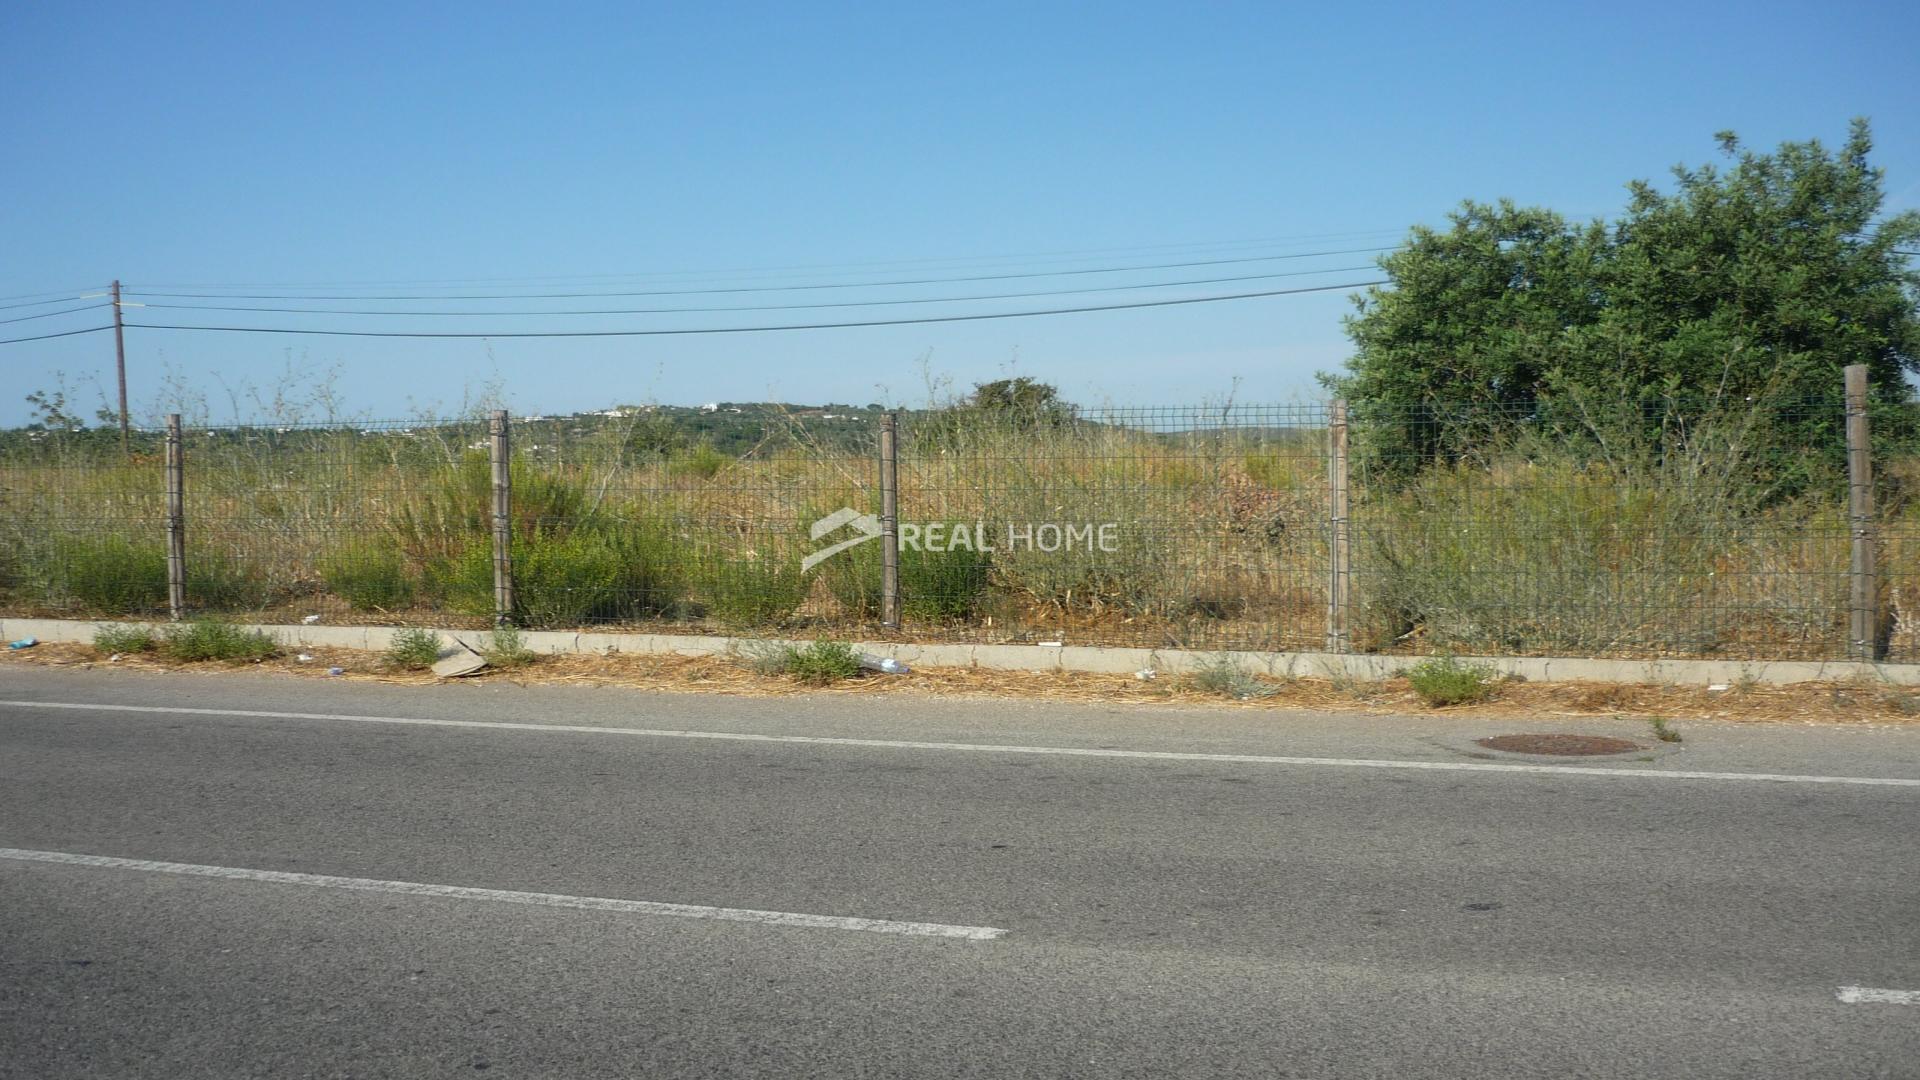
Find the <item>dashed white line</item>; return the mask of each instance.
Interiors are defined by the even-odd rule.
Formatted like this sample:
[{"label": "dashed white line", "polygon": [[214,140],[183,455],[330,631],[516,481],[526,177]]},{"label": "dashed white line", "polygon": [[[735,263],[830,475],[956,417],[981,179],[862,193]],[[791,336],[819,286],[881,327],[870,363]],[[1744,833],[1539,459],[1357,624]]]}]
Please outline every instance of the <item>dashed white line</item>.
[{"label": "dashed white line", "polygon": [[1920,779],[1910,778],[1677,770],[1445,761],[1258,755],[866,739],[858,738],[552,724],[250,710],[29,701],[0,701],[0,708],[12,708],[327,721],[435,727],[572,733],[685,739],[1121,759],[1273,765],[1586,776],[1633,779],[1732,781],[1920,788]]},{"label": "dashed white line", "polygon": [[862,918],[503,890],[145,860],[39,850],[0,848],[0,859],[360,891],[550,907],[750,923],[784,927],[849,930],[885,934],[984,940],[998,939],[1009,932],[1000,928]]},{"label": "dashed white line", "polygon": [[1842,986],[1837,989],[1836,996],[1840,1002],[1851,1004],[1881,1004],[1920,1005],[1920,990],[1905,990],[1887,989],[1852,986]]}]

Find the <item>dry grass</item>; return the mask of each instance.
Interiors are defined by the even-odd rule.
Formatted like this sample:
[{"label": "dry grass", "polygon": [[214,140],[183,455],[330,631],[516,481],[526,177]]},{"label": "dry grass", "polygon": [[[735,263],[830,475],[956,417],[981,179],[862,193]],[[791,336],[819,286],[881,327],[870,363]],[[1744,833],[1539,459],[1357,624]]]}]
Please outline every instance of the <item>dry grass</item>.
[{"label": "dry grass", "polygon": [[[958,627],[943,618],[910,618],[908,636],[1000,642],[1072,638],[1087,643],[1306,648],[1324,637],[1324,477],[1316,437],[1249,434],[1188,443],[1103,425],[1034,432],[986,425],[953,446],[902,454],[900,501],[914,520],[975,523],[1124,522],[1123,553],[1003,560],[980,616]],[[248,621],[276,622],[322,612],[330,623],[488,625],[423,589],[427,551],[462,551],[481,535],[448,500],[472,462],[464,428],[413,432],[328,433],[294,442],[218,440],[196,451],[188,493],[189,565],[218,569],[234,581],[232,600],[195,602]],[[873,496],[871,455],[816,445],[770,446],[708,475],[676,472],[671,462],[628,459],[601,429],[553,445],[537,431],[525,433],[524,476],[576,493],[580,508],[620,516],[644,512],[674,523],[675,572],[689,588],[688,605],[630,625],[697,632],[732,628],[710,586],[716,567],[752,558],[795,568],[808,546],[805,524],[841,506],[867,508]],[[158,466],[50,452],[0,462],[0,540],[30,550],[30,535],[10,536],[9,519],[31,532],[122,533],[158,551]],[[392,551],[396,535],[432,534],[407,555],[411,606],[396,593],[387,610],[356,610],[329,590],[327,567],[363,551]],[[753,618],[755,628],[843,633],[872,623],[816,589],[798,604],[778,603]],[[22,587],[0,600],[15,613],[46,616],[111,615],[54,592]]]},{"label": "dry grass", "polygon": [[[833,695],[1000,699],[1106,705],[1168,705],[1285,712],[1302,710],[1377,715],[1413,715],[1439,712],[1454,716],[1539,720],[1614,717],[1743,723],[1860,725],[1881,724],[1920,725],[1920,690],[1864,681],[1777,686],[1741,685],[1724,691],[1651,684],[1502,682],[1495,699],[1437,710],[1426,707],[1404,677],[1372,683],[1318,679],[1268,680],[1271,695],[1239,699],[1222,696],[1175,677],[1143,682],[1130,675],[922,667],[905,676],[868,674],[821,687],[786,676],[762,676],[740,657],[660,654],[570,654],[547,656],[511,671],[488,671],[472,678],[528,685],[589,685],[758,697]],[[212,676],[243,671],[326,678],[330,666],[346,670],[341,680],[419,686],[441,682],[430,674],[392,673],[379,653],[340,649],[310,649],[311,661],[298,661],[295,652],[247,665],[175,662],[149,653],[112,662],[90,645],[52,643],[16,652],[0,652],[0,663],[90,669],[103,667]]]},{"label": "dry grass", "polygon": [[[1632,657],[1827,658],[1844,652],[1846,533],[1837,501],[1817,498],[1762,510],[1729,504],[1717,487],[1685,478],[1587,467],[1541,455],[1433,471],[1404,493],[1355,481],[1355,640],[1376,651]],[[907,437],[900,472],[902,517],[925,522],[1117,522],[1125,538],[1118,554],[994,558],[989,591],[970,620],[910,617],[900,640],[1007,642],[1046,640],[1165,648],[1316,649],[1325,641],[1328,509],[1322,431],[1253,428],[1185,436],[1092,424],[1043,430],[971,427],[949,442]],[[193,603],[255,622],[290,622],[314,612],[337,624],[427,624],[481,629],[491,621],[427,587],[431,561],[482,542],[477,503],[449,498],[470,470],[476,426],[406,429],[195,442],[188,491],[189,564],[208,577]],[[844,607],[823,587],[724,619],[716,568],[749,562],[793,568],[810,544],[804,524],[839,506],[873,509],[871,452],[775,440],[710,472],[624,453],[616,428],[524,428],[516,488],[566,490],[569,512],[671,522],[673,600],[618,626],[701,634],[739,628],[797,636],[877,636],[872,617]],[[159,552],[159,464],[50,447],[0,458],[0,602],[21,615],[108,616],[28,572],[61,537],[121,536]],[[1920,510],[1888,521],[1882,556],[1890,594],[1892,659],[1920,656]],[[392,551],[401,535],[412,588],[380,602],[393,610],[353,610],[324,570],[359,551]],[[538,500],[515,496],[527,514]]]}]

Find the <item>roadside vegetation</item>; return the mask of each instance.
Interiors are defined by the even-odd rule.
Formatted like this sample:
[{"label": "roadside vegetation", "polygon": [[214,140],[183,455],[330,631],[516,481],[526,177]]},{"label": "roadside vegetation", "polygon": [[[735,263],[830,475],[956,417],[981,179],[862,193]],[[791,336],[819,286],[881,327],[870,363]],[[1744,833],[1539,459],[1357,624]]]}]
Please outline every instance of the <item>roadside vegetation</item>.
[{"label": "roadside vegetation", "polygon": [[737,657],[746,668],[761,676],[787,676],[805,685],[819,687],[858,677],[862,671],[859,655],[848,643],[821,640],[802,645],[778,642],[748,643],[739,650]]},{"label": "roadside vegetation", "polygon": [[1650,726],[1656,739],[1662,742],[1678,744],[1683,741],[1681,733],[1666,718],[1657,716],[1649,719]]},{"label": "roadside vegetation", "polygon": [[[1680,170],[1666,189],[1639,183],[1617,222],[1573,223],[1546,209],[1467,203],[1446,230],[1418,229],[1381,264],[1395,284],[1367,293],[1349,324],[1356,355],[1328,384],[1352,403],[1350,638],[1356,650],[1382,653],[1830,658],[1847,652],[1848,538],[1839,366],[1867,363],[1872,400],[1888,660],[1920,662],[1920,415],[1905,380],[1920,356],[1920,277],[1897,252],[1920,246],[1920,213],[1885,214],[1863,124],[1839,148],[1796,142],[1759,154],[1724,136],[1725,165]],[[900,551],[902,636],[931,639],[1311,651],[1326,644],[1331,531],[1326,414],[1318,406],[1083,409],[1032,378],[1009,378],[957,395],[937,387],[900,421],[900,522],[950,541]],[[533,630],[595,626],[818,637],[875,633],[880,615],[880,545],[862,542],[803,572],[803,557],[849,535],[811,536],[810,525],[841,508],[875,514],[878,406],[761,406],[608,409],[607,414],[516,420],[510,471],[514,623]],[[492,626],[494,611],[491,480],[484,423],[194,425],[186,495],[188,596],[194,609],[255,619]],[[130,458],[55,393],[34,395],[36,425],[0,435],[0,607],[27,615],[152,618],[167,605],[159,438],[141,434]],[[1045,548],[1011,542],[1008,528],[1107,529]],[[1231,673],[1206,676],[1232,694]]]},{"label": "roadside vegetation", "polygon": [[383,663],[391,669],[402,671],[417,671],[431,668],[438,659],[443,646],[440,635],[432,630],[420,628],[408,628],[396,631],[389,647],[382,655]]},{"label": "roadside vegetation", "polygon": [[[592,685],[690,693],[771,696],[805,693],[899,696],[903,709],[928,700],[976,699],[991,710],[994,700],[1123,705],[1186,705],[1238,710],[1358,712],[1380,716],[1403,716],[1427,706],[1404,675],[1374,680],[1335,679],[1313,674],[1264,681],[1273,692],[1241,698],[1205,688],[1184,677],[1139,678],[1132,672],[1104,673],[917,666],[905,677],[860,674],[812,684],[787,676],[785,651],[765,642],[742,645],[734,654],[620,653],[552,654],[498,676],[521,682],[575,686]],[[1448,708],[1448,715],[1511,721],[1517,730],[1529,730],[1545,717],[1576,726],[1581,718],[1642,722],[1654,739],[1696,733],[1698,724],[1912,725],[1920,721],[1917,690],[1875,679],[1783,685],[1760,684],[1740,695],[1701,684],[1501,681],[1494,697]],[[266,671],[276,677],[327,679],[337,666],[346,680],[393,680],[381,653],[317,647],[312,655],[284,652],[255,664],[186,664],[158,651],[125,654],[112,668],[151,671],[187,668],[208,679]],[[7,665],[64,668],[104,663],[107,657],[91,644],[44,642],[32,649],[0,651],[0,680]]]},{"label": "roadside vegetation", "polygon": [[159,644],[160,651],[170,658],[181,661],[260,661],[276,656],[280,651],[278,644],[263,632],[247,629],[220,619],[202,618],[169,625],[163,629]]},{"label": "roadside vegetation", "polygon": [[[1353,477],[1351,638],[1360,651],[1631,656],[1832,656],[1843,652],[1848,608],[1844,473],[1805,469],[1790,495],[1776,480],[1778,463],[1742,440],[1785,405],[1736,402],[1711,415],[1675,416],[1668,439],[1609,429],[1600,412],[1534,415],[1489,434],[1476,454],[1395,478],[1359,472]],[[1328,579],[1326,436],[1317,411],[1251,412],[1204,434],[1143,431],[1134,415],[1036,425],[990,414],[938,421],[937,441],[902,423],[902,520],[991,533],[982,543],[901,552],[902,611],[907,633],[945,639],[1312,651],[1324,646]],[[711,478],[668,476],[661,460],[622,460],[611,432],[525,433],[514,473],[516,622],[532,630],[608,625],[696,632],[826,635],[873,632],[880,616],[880,544],[863,542],[803,573],[801,558],[847,533],[814,541],[807,526],[841,506],[873,511],[870,452],[788,443],[738,460]],[[471,629],[490,627],[494,597],[486,461],[450,430],[406,434],[329,430],[269,445],[216,439],[196,452],[188,495],[188,598],[196,609],[257,621],[399,622]],[[136,619],[166,612],[159,466],[51,438],[0,452],[0,607],[24,615]],[[1891,660],[1920,656],[1920,456],[1883,455],[1882,564],[1889,591]],[[1106,542],[1049,552],[1007,546],[1008,522],[1113,523]],[[328,476],[327,483],[276,487],[265,475]]]},{"label": "roadside vegetation", "polygon": [[1280,691],[1281,686],[1257,677],[1237,658],[1224,654],[1206,659],[1189,677],[1189,683],[1196,689],[1204,693],[1240,700],[1248,700],[1273,696]]},{"label": "roadside vegetation", "polygon": [[492,631],[479,651],[489,667],[498,670],[511,670],[525,667],[536,662],[540,657],[526,646],[524,636],[518,629],[502,627]]},{"label": "roadside vegetation", "polygon": [[126,655],[150,652],[156,648],[156,633],[152,626],[133,624],[107,624],[99,627],[94,635],[93,644],[96,650],[105,655]]},{"label": "roadside vegetation", "polygon": [[1422,661],[1409,670],[1407,677],[1409,685],[1425,704],[1435,707],[1445,707],[1480,702],[1492,697],[1498,685],[1498,679],[1493,667],[1463,662],[1452,656],[1442,656]]}]

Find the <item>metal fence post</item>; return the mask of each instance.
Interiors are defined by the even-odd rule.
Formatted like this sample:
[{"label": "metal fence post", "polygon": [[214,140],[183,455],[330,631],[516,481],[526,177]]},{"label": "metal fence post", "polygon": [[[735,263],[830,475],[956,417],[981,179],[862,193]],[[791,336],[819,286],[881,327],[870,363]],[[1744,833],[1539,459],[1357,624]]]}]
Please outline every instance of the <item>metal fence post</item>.
[{"label": "metal fence post", "polygon": [[184,618],[186,607],[186,568],[184,522],[184,445],[181,413],[167,416],[165,456],[167,568],[167,588],[170,619],[177,622]]},{"label": "metal fence post", "polygon": [[881,610],[882,624],[890,629],[899,627],[901,619],[897,514],[897,414],[889,411],[882,414],[880,434],[880,460],[882,575]]},{"label": "metal fence post", "polygon": [[1879,660],[1879,595],[1874,532],[1867,375],[1865,364],[1845,367],[1846,424],[1849,484],[1849,530],[1851,544],[1849,658],[1866,661]]},{"label": "metal fence post", "polygon": [[515,601],[511,554],[510,426],[508,411],[495,409],[490,419],[490,445],[492,492],[492,530],[495,626],[506,626],[512,623]]},{"label": "metal fence post", "polygon": [[1329,470],[1330,524],[1329,562],[1330,568],[1327,639],[1327,647],[1330,652],[1345,653],[1351,649],[1351,557],[1349,469],[1349,435],[1348,404],[1343,398],[1332,402],[1329,428],[1330,450]]}]

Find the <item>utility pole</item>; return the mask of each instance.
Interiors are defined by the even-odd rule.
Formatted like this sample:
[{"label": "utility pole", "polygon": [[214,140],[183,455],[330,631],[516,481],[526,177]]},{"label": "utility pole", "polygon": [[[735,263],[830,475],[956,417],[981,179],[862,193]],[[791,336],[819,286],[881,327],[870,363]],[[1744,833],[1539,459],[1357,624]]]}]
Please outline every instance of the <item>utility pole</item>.
[{"label": "utility pole", "polygon": [[119,419],[122,439],[123,456],[130,456],[130,430],[121,300],[121,282],[116,278],[111,285],[111,302],[113,310],[118,388]]}]

